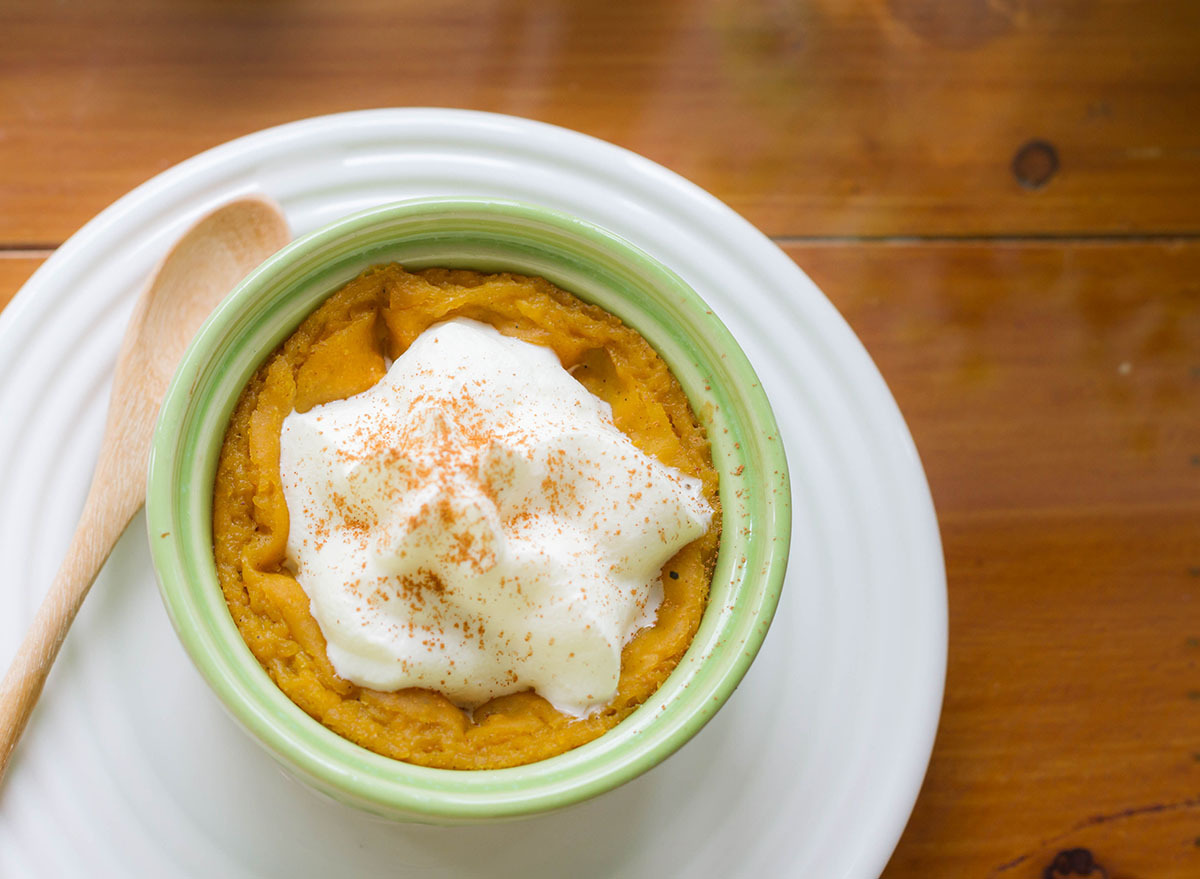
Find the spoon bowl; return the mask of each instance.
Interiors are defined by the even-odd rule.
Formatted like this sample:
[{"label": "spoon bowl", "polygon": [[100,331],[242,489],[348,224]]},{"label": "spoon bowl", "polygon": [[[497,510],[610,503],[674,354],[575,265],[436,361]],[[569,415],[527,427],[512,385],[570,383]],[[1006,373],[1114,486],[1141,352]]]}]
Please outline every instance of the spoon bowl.
[{"label": "spoon bowl", "polygon": [[79,522],[63,562],[0,686],[0,775],[1,779],[66,635],[95,578],[129,522],[145,502],[148,454],[156,416],[174,370],[196,331],[220,300],[260,263],[287,243],[291,236],[284,215],[274,203],[259,196],[230,202],[200,219],[180,239],[154,271],[137,304],[119,350],[100,455]]}]

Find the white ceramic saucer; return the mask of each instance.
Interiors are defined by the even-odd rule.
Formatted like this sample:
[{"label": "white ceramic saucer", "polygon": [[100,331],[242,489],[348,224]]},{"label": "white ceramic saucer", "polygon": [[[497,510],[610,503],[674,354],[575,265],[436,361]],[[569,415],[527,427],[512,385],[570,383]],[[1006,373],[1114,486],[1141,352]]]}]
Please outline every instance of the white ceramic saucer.
[{"label": "white ceramic saucer", "polygon": [[141,516],[118,546],[73,629],[0,793],[0,876],[562,877],[799,877],[872,879],[882,870],[906,822],[926,767],[940,709],[946,654],[945,576],[934,510],[916,451],[897,407],[864,349],[821,292],[773,243],[716,199],[658,165],[604,142],[528,120],[462,111],[412,109],[371,111],[317,118],[261,132],[211,150],[158,176],[109,207],[55,253],[0,315],[0,553],[0,660],[7,664],[67,545],[98,449],[112,366],[134,296],[153,264],[193,219],[232,196],[261,190],[281,202],[297,234],[367,206],[423,194],[493,196],[544,204],[607,226],[672,267],[707,300],[747,351],[773,404],[786,446],[794,489],[794,532],[788,576],[775,624],[741,688],[706,729],[665,764],[613,793],[561,813],[500,827],[430,828],[383,823],[321,799],[291,781],[226,717],[176,640],[157,595]]}]

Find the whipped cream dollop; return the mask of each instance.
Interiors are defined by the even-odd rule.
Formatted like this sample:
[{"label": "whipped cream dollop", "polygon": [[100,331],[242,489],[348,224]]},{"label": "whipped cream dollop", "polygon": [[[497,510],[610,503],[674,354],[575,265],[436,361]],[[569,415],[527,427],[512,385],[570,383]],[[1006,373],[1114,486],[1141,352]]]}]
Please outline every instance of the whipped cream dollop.
[{"label": "whipped cream dollop", "polygon": [[459,318],[431,327],[419,336],[376,385],[361,394],[286,417],[281,435],[281,475],[290,521],[287,556],[327,642],[328,656],[340,677],[385,692],[407,687],[433,688],[468,710],[497,696],[533,688],[564,713],[581,716],[610,701],[616,693],[622,648],[639,628],[652,624],[661,598],[660,569],[677,550],[707,531],[712,513],[698,481],[647,456],[613,425],[611,408],[564,371],[553,351],[502,334],[486,324]]}]

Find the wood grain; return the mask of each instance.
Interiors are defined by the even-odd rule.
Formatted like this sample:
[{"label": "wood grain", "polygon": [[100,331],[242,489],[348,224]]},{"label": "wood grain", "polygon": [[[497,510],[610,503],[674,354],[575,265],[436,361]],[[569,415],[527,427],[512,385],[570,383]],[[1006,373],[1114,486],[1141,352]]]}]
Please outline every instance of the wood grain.
[{"label": "wood grain", "polygon": [[931,768],[916,811],[885,876],[1039,878],[1058,850],[1085,845],[1115,877],[1171,879],[1200,875],[1200,382],[1200,242],[1169,244],[1038,243],[787,247],[842,311],[882,369],[911,427],[930,480],[945,546],[950,598],[950,656],[945,707]]},{"label": "wood grain", "polygon": [[[322,0],[188,0],[167,4],[154,0],[9,0],[0,7],[0,242],[56,244],[130,187],[202,149],[269,125],[318,114],[375,106],[444,105],[516,113],[576,128],[639,151],[707,187],[772,235],[937,235],[1200,232],[1200,3],[1131,0],[647,0],[633,4],[599,0],[352,0],[332,5]],[[1038,191],[1022,188],[1010,169],[1019,148],[1041,138],[1056,148],[1060,170]]]},{"label": "wood grain", "polygon": [[6,306],[29,278],[49,255],[49,251],[30,251],[32,252],[0,253],[0,309]]}]

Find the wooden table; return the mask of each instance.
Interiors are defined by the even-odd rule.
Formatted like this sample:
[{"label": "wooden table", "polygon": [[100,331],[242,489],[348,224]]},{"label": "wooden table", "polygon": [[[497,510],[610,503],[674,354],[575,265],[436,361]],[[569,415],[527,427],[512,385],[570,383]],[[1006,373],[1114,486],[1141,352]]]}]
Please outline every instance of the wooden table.
[{"label": "wooden table", "polygon": [[214,0],[7,0],[0,8],[0,303],[80,224],[137,183],[198,151],[240,134],[300,117],[369,106],[448,105],[522,114],[584,131],[638,151],[705,186],[774,237],[840,308],[878,362],[912,428],[930,479],[944,539],[950,591],[950,657],[944,715],[925,787],[886,877],[1042,877],[1058,851],[1085,847],[1110,879],[1200,877],[1200,5],[1190,0],[640,0],[446,0],[439,2],[277,0],[237,3]]}]

